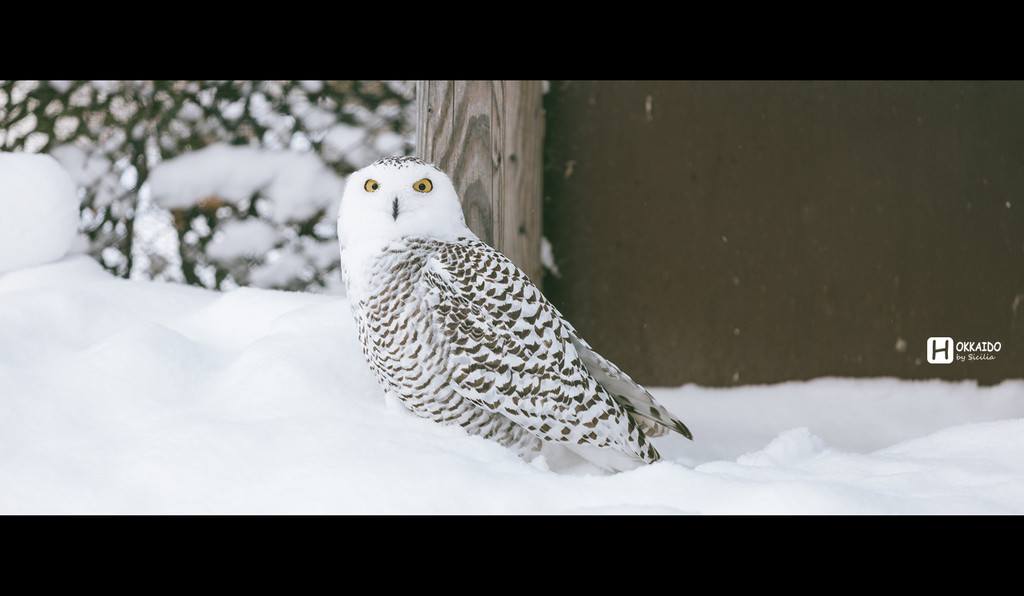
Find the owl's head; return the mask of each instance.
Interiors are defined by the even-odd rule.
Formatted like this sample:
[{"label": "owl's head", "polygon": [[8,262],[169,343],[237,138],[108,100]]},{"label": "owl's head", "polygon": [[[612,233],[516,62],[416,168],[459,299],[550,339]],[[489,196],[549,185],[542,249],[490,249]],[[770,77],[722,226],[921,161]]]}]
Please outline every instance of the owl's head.
[{"label": "owl's head", "polygon": [[472,234],[466,226],[461,204],[453,185],[447,175],[434,165],[414,157],[385,157],[351,174],[347,180],[339,211],[338,232],[342,250],[347,246],[365,246],[411,236],[449,240]]}]

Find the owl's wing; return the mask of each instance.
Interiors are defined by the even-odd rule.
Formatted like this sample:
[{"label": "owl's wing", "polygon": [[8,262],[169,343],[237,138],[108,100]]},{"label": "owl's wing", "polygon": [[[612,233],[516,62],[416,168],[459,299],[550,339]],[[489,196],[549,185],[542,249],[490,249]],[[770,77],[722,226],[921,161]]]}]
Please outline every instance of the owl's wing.
[{"label": "owl's wing", "polygon": [[434,308],[457,372],[452,376],[460,394],[490,410],[504,415],[531,430],[568,441],[600,442],[614,436],[635,435],[630,427],[636,423],[643,429],[658,429],[648,419],[677,430],[686,428],[655,403],[652,397],[613,365],[590,349],[529,279],[510,260],[483,243],[447,245],[431,265],[429,279],[436,292]]}]

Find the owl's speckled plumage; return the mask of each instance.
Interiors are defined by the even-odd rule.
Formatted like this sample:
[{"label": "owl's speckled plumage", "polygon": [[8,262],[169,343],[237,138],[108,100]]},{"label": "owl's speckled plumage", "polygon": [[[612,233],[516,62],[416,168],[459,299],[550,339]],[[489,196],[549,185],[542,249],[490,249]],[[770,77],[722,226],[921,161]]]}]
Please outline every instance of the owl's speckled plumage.
[{"label": "owl's speckled plumage", "polygon": [[499,252],[482,242],[466,227],[458,198],[446,174],[417,158],[384,158],[349,176],[338,220],[343,273],[365,358],[384,389],[417,414],[440,423],[455,424],[527,455],[537,452],[545,441],[561,444],[600,466],[617,471],[660,459],[649,438],[673,430],[689,438],[689,431],[621,370],[592,350],[519,268]]}]

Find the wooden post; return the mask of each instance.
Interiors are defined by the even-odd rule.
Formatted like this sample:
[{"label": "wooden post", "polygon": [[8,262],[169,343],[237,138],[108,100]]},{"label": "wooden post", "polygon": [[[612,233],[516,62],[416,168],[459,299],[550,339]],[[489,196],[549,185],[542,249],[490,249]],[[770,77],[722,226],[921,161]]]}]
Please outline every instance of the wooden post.
[{"label": "wooden post", "polygon": [[417,85],[417,150],[420,157],[434,163],[450,176],[462,201],[467,224],[483,240],[510,258],[539,286],[542,275],[540,257],[541,236],[543,107],[541,83],[537,81],[419,81]]}]

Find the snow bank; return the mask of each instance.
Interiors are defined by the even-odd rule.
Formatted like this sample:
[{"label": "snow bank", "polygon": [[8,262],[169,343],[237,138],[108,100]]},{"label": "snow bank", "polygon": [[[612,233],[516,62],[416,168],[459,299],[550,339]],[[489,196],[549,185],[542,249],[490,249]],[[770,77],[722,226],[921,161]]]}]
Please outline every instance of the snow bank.
[{"label": "snow bank", "polygon": [[696,387],[654,388],[653,393],[690,425],[696,441],[670,436],[655,440],[665,460],[637,470],[610,476],[587,472],[557,473],[540,462],[527,463],[494,443],[425,421],[386,401],[364,363],[346,298],[245,288],[223,293],[172,284],[114,278],[85,256],[0,275],[0,514],[667,514],[1022,514],[1024,505],[1024,381],[1009,381],[992,388],[965,383],[838,379],[725,389]]},{"label": "snow bank", "polygon": [[76,188],[69,175],[54,158],[47,155],[20,153],[0,152],[0,273],[54,261],[66,255],[76,242],[79,218],[79,204]]}]

